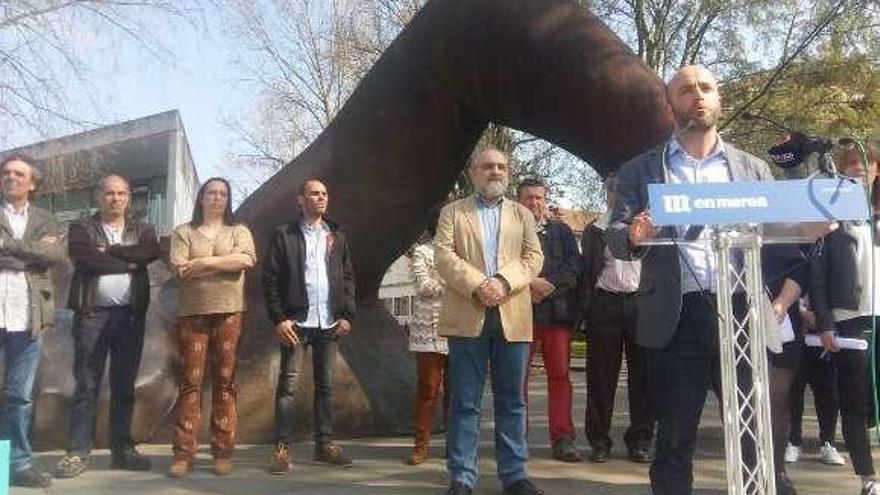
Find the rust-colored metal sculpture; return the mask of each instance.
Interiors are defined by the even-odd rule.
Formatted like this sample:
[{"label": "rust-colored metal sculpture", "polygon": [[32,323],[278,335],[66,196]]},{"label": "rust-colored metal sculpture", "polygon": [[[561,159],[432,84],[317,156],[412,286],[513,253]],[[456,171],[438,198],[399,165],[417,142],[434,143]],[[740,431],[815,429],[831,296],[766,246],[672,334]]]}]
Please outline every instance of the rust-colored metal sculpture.
[{"label": "rust-colored metal sculpture", "polygon": [[[328,128],[299,156],[250,196],[237,212],[251,226],[261,252],[274,226],[296,218],[296,188],[306,177],[321,177],[330,191],[330,215],[347,227],[351,237],[359,291],[359,313],[351,335],[343,339],[334,395],[335,422],[340,434],[380,434],[406,431],[411,423],[415,373],[402,331],[376,298],[383,272],[425,227],[429,210],[443,202],[488,121],[520,129],[564,147],[603,173],[655,142],[671,129],[672,119],[664,99],[662,83],[602,22],[570,0],[431,0],[375,64]],[[260,443],[270,438],[278,347],[265,313],[258,272],[251,279],[249,294],[250,311],[245,329],[239,375],[241,440]],[[301,367],[299,429],[305,436],[311,429],[311,366]],[[168,422],[162,415],[139,413],[140,433],[154,432],[157,421]],[[164,412],[168,405],[140,399],[138,407]],[[170,370],[162,370],[166,380],[175,380]],[[150,390],[164,389],[155,383]]]}]

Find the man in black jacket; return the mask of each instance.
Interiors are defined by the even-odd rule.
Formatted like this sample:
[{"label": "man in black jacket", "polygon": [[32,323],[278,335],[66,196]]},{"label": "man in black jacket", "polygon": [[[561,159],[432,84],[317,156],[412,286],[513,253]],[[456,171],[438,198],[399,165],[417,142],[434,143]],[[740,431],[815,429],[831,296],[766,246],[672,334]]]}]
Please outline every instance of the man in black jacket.
[{"label": "man in black jacket", "polygon": [[150,460],[136,452],[130,433],[135,397],[135,384],[144,340],[145,322],[150,292],[147,265],[159,257],[159,246],[154,227],[144,222],[132,221],[127,217],[131,198],[129,183],[120,176],[110,175],[101,179],[96,197],[100,209],[95,215],[71,222],[68,233],[68,252],[75,269],[69,296],[69,306],[75,313],[73,336],[75,349],[74,370],[76,388],[72,398],[68,453],[59,462],[56,473],[58,478],[71,478],[85,472],[94,437],[98,399],[108,353],[110,360],[110,446],[112,454],[111,468],[137,471],[150,469]]},{"label": "man in black jacket", "polygon": [[614,173],[606,177],[607,213],[585,228],[582,242],[584,265],[580,301],[587,328],[587,402],[585,424],[585,434],[592,448],[589,458],[592,462],[603,463],[607,461],[613,444],[609,434],[622,356],[626,354],[630,425],[624,437],[631,462],[651,462],[650,447],[653,438],[654,418],[648,386],[647,358],[645,349],[636,342],[636,305],[635,294],[639,284],[640,262],[617,260],[607,248],[606,233],[610,213],[613,208],[615,183]]},{"label": "man in black jacket", "polygon": [[275,447],[269,470],[274,474],[284,474],[289,470],[291,459],[288,444],[292,441],[294,408],[294,389],[298,372],[295,352],[311,347],[314,379],[315,460],[341,466],[351,465],[351,461],[343,455],[341,448],[332,442],[331,407],[332,372],[337,353],[338,337],[349,334],[355,310],[355,283],[347,236],[338,225],[324,218],[328,202],[327,186],[317,180],[307,180],[300,189],[298,200],[302,217],[297,221],[277,227],[263,265],[263,282],[268,312],[281,345],[281,363],[275,401]]},{"label": "man in black jacket", "polygon": [[[575,431],[572,419],[572,387],[569,373],[571,332],[574,319],[574,302],[573,297],[579,276],[581,262],[576,240],[571,230],[565,223],[549,219],[546,201],[546,185],[539,180],[528,178],[521,182],[517,189],[518,201],[529,209],[535,217],[537,232],[544,255],[544,262],[539,276],[529,286],[533,305],[534,337],[530,347],[530,362],[537,345],[540,345],[548,382],[548,414],[553,458],[565,462],[579,462],[581,457],[574,443]],[[524,396],[528,397],[528,377]]]}]

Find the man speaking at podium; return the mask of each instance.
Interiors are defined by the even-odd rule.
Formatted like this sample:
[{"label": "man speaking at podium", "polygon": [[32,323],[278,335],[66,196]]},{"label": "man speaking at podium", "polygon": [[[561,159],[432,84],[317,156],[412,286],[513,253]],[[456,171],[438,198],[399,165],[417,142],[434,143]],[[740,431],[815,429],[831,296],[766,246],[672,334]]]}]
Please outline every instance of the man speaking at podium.
[{"label": "man speaking at podium", "polygon": [[[721,102],[715,77],[702,66],[687,66],[679,70],[667,84],[666,95],[676,121],[676,128],[672,136],[624,164],[618,172],[617,198],[607,236],[609,248],[616,257],[625,260],[641,259],[642,269],[637,298],[637,343],[647,349],[650,386],[655,405],[658,425],[655,458],[649,470],[653,495],[691,495],[693,481],[693,457],[700,417],[718,353],[718,319],[715,301],[715,258],[709,241],[677,246],[641,246],[659,234],[647,209],[647,183],[694,183],[772,180],[772,175],[763,161],[724,142],[716,130],[721,114]],[[707,236],[692,226],[686,237]]]}]

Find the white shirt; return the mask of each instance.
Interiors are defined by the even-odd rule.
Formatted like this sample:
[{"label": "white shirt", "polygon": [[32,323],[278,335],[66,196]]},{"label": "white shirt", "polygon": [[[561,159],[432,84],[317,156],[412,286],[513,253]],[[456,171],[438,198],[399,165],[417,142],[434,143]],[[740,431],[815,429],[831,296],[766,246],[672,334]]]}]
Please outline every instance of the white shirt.
[{"label": "white shirt", "polygon": [[640,281],[640,277],[641,261],[628,261],[620,260],[613,256],[606,246],[604,256],[604,265],[600,272],[595,288],[609,292],[621,294],[627,294],[634,293],[638,288]]},{"label": "white shirt", "polygon": [[306,320],[296,321],[297,326],[303,327],[327,329],[333,328],[336,324],[331,313],[329,305],[329,283],[327,273],[327,240],[330,230],[322,220],[318,225],[310,226],[301,221],[300,226],[304,236],[306,245],[305,266],[305,281],[309,307]]},{"label": "white shirt", "polygon": [[[102,275],[98,277],[95,302],[96,306],[123,306],[129,304],[131,295],[131,273],[118,273],[112,274]],[[122,244],[124,228],[120,228],[116,229],[106,224],[102,224],[102,229],[109,242],[109,245]]]},{"label": "white shirt", "polygon": [[[24,271],[16,271],[2,270],[0,274],[0,328],[4,328],[9,332],[19,332],[28,330],[30,322],[30,299],[26,276]],[[2,210],[12,230],[13,238],[18,239],[23,238],[28,220],[28,214],[29,204],[17,212],[10,203],[4,202]]]},{"label": "white shirt", "polygon": [[[699,159],[690,156],[673,136],[670,140],[667,148],[668,172],[668,184],[690,183],[731,182],[731,177],[724,143],[719,136],[715,147],[706,157]],[[709,230],[704,228],[695,242],[684,243],[680,244],[681,254],[680,264],[681,282],[681,294],[703,290],[716,291],[715,282],[716,262]]]}]

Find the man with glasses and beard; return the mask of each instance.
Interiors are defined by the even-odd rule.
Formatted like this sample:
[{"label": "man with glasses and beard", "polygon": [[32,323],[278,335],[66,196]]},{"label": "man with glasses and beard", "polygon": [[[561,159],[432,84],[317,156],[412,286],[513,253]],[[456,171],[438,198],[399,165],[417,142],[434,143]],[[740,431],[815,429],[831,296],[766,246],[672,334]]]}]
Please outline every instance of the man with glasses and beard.
[{"label": "man with glasses and beard", "polygon": [[477,458],[481,401],[487,368],[491,370],[494,403],[497,470],[505,495],[538,495],[542,493],[528,478],[525,468],[528,455],[526,440],[526,410],[523,393],[529,347],[532,336],[532,308],[529,285],[542,269],[543,257],[532,213],[522,205],[504,198],[509,178],[509,159],[496,148],[486,147],[476,150],[469,164],[469,172],[476,194],[446,205],[441,211],[435,240],[437,270],[446,283],[438,334],[448,337],[450,382],[452,398],[447,427],[448,469],[452,480],[446,495],[470,495],[477,480]]}]

